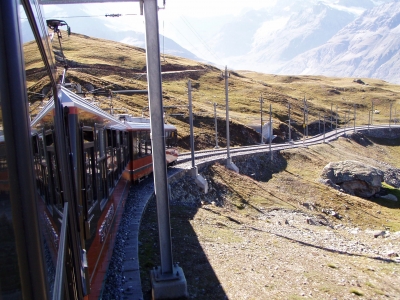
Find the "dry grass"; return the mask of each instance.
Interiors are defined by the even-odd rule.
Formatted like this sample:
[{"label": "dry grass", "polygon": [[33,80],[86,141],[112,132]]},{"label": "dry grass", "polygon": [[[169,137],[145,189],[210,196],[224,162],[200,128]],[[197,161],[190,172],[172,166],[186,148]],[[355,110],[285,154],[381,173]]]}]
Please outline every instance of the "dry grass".
[{"label": "dry grass", "polygon": [[[378,166],[380,161],[390,163],[399,168],[400,143],[392,141],[392,146],[375,143],[364,146],[352,140],[341,138],[334,143],[282,151],[280,159],[287,163],[274,168],[265,164],[266,169],[275,169],[271,180],[257,181],[248,174],[236,174],[221,165],[213,165],[202,172],[210,183],[211,191],[206,195],[196,194],[192,185],[180,185],[183,203],[195,195],[194,206],[180,205],[180,200],[173,195],[174,203],[171,207],[173,246],[175,261],[180,262],[188,282],[190,299],[289,299],[352,299],[356,297],[362,299],[377,299],[396,298],[400,292],[398,285],[399,265],[389,261],[379,260],[375,256],[355,254],[351,251],[331,251],[331,246],[312,241],[311,236],[326,235],[328,231],[338,239],[353,239],[359,243],[380,247],[389,243],[397,244],[398,240],[388,241],[367,236],[365,241],[350,232],[353,228],[379,230],[389,227],[392,233],[400,230],[400,203],[394,204],[376,199],[372,201],[344,194],[320,184],[317,180],[323,167],[330,161],[354,159]],[[158,249],[157,232],[147,229],[155,224],[145,220],[155,220],[155,206],[151,203],[142,223],[140,241],[152,247],[142,247],[141,251],[150,267],[158,264]],[[311,218],[321,218],[333,226],[342,225],[344,229],[333,230],[328,227],[307,225],[305,221],[295,221],[303,212]],[[333,209],[344,217],[340,220],[321,213],[322,209]],[[146,296],[150,287],[146,280],[148,268],[142,265],[143,286]],[[295,238],[285,237],[288,232],[297,228],[299,235]],[[313,203],[315,210],[307,210],[302,203]],[[294,223],[285,226],[287,220]],[[211,205],[212,200],[218,205]]]},{"label": "dry grass", "polygon": [[[371,100],[381,113],[374,115],[374,123],[389,123],[389,103],[394,102],[392,114],[394,119],[398,101],[396,95],[400,90],[400,86],[373,79],[363,79],[367,86],[353,82],[353,78],[335,78],[319,76],[278,76],[245,71],[231,71],[229,81],[229,95],[230,117],[233,122],[243,126],[260,124],[260,94],[264,99],[264,122],[271,103],[274,126],[276,131],[280,123],[287,121],[287,106],[289,102],[292,107],[292,118],[295,122],[294,126],[301,134],[303,119],[303,98],[307,97],[310,108],[309,123],[318,122],[318,115],[330,115],[331,104],[335,112],[338,105],[339,123],[344,124],[344,113],[350,111],[350,125],[353,125],[353,104],[357,105],[356,124],[368,124],[368,112],[371,108]],[[75,33],[69,37],[63,33],[64,53],[71,66],[67,74],[68,81],[82,83],[90,83],[96,88],[103,88],[112,90],[127,89],[147,89],[147,83],[144,74],[146,70],[145,53],[143,49],[123,44],[89,37]],[[187,108],[179,107],[188,103],[187,83],[190,78],[192,85],[193,110],[196,117],[206,119],[198,130],[211,134],[214,128],[213,109],[213,102],[218,104],[217,112],[220,120],[225,119],[225,85],[220,70],[214,67],[189,60],[167,55],[165,60],[161,61],[163,71],[176,72],[163,75],[163,84],[164,106],[177,106],[166,114],[184,114],[187,118],[182,122],[174,116],[167,116],[168,122],[177,126],[182,139],[188,138],[189,133]],[[44,73],[38,71],[41,67],[36,45],[29,43],[24,46],[29,92],[40,93],[44,86],[48,85],[48,81],[43,81]],[[139,116],[148,105],[147,96],[120,96],[113,98],[113,106]],[[89,95],[104,108],[109,108],[111,103],[107,97]],[[199,136],[199,143],[206,145],[207,136],[203,137]],[[53,40],[53,48],[58,51],[58,40]],[[62,66],[58,63],[58,71],[62,73]],[[195,72],[179,72],[184,70],[198,70]],[[38,100],[32,96],[31,102]],[[233,132],[232,140],[236,139]]]}]

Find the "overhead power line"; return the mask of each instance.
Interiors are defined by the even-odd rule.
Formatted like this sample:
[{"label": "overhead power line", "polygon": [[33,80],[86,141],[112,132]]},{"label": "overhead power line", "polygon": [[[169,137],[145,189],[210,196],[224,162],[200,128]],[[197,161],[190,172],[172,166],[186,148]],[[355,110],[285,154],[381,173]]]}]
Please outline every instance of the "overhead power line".
[{"label": "overhead power line", "polygon": [[218,61],[220,61],[219,57],[216,54],[208,45],[200,35],[190,23],[184,16],[180,16],[180,17],[186,25],[203,45],[208,52]]},{"label": "overhead power line", "polygon": [[139,15],[137,14],[116,14],[112,13],[114,14],[97,15],[91,15],[73,16],[59,16],[53,17],[57,19],[75,18],[84,18],[101,17],[115,17],[130,16]]}]

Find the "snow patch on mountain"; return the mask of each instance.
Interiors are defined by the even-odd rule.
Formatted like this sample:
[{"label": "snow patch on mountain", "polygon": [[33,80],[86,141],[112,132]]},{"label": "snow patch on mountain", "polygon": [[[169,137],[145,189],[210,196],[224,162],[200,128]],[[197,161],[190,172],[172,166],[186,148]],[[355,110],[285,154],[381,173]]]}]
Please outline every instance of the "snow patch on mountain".
[{"label": "snow patch on mountain", "polygon": [[354,21],[345,27],[323,45],[299,55],[284,66],[278,73],[283,74],[299,74],[320,75],[345,77],[369,77],[378,78],[396,83],[400,83],[400,62],[399,58],[400,40],[400,2],[393,2],[388,4],[384,4],[367,11]]}]

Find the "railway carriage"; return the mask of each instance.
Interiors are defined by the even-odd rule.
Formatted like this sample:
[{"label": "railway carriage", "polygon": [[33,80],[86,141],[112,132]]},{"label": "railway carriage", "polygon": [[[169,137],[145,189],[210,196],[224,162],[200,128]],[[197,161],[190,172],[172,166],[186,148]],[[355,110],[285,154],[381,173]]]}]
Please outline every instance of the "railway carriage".
[{"label": "railway carriage", "polygon": [[[131,183],[149,175],[152,171],[152,160],[149,120],[138,120],[127,115],[116,117],[105,112],[63,86],[68,68],[66,65],[60,81],[53,50],[38,1],[20,0],[1,0],[0,5],[0,108],[0,299],[98,299],[113,248],[115,236],[128,188]],[[166,163],[172,164],[177,158],[176,143],[176,128],[165,124]],[[50,90],[53,97],[31,123],[29,105],[40,99],[44,102]],[[61,34],[55,30],[66,22],[51,19],[55,35],[61,40]],[[148,0],[149,15],[156,15],[156,1]],[[149,91],[160,85],[157,80],[149,80]],[[158,30],[150,30],[151,35],[158,38]],[[162,145],[158,134],[157,145]],[[24,27],[31,32],[23,32]],[[163,145],[153,149],[162,149]],[[148,78],[155,78],[153,73]]]},{"label": "railway carriage", "polygon": [[[113,249],[114,239],[129,185],[138,181],[152,173],[152,159],[149,118],[134,118],[128,114],[115,116],[110,115],[91,103],[64,87],[60,87],[60,95],[67,131],[66,138],[70,147],[70,159],[74,175],[74,186],[78,206],[81,210],[77,219],[81,228],[79,236],[87,266],[84,270],[87,289],[91,289],[90,298],[97,299],[101,290],[104,278]],[[54,102],[52,98],[31,123],[32,133],[32,143],[37,192],[42,200],[41,208],[43,227],[46,228],[45,238],[48,249],[50,268],[55,268],[63,216],[63,208],[61,180],[62,172],[58,164],[56,152],[57,145],[54,127]],[[167,164],[173,164],[178,158],[176,143],[177,132],[174,126],[165,124],[166,154]]]}]

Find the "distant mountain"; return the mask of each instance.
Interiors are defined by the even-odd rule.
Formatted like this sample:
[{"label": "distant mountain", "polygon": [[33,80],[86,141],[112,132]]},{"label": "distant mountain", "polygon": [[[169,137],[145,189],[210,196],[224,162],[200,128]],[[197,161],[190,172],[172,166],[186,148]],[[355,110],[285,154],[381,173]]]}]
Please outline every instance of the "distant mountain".
[{"label": "distant mountain", "polygon": [[325,43],[341,29],[352,21],[368,7],[375,5],[370,0],[343,0],[347,6],[343,6],[339,2],[314,0],[310,1],[290,0],[283,0],[278,2],[276,6],[261,10],[250,10],[234,18],[230,22],[225,24],[213,38],[209,40],[209,44],[213,50],[220,57],[224,57],[230,66],[237,69],[247,69],[271,73],[277,72],[286,63],[298,55],[321,45]]},{"label": "distant mountain", "polygon": [[350,77],[370,77],[383,79],[391,82],[400,83],[400,2],[396,1],[391,3],[384,4],[367,11],[358,18],[343,28],[328,41],[322,45],[316,48],[301,54],[286,64],[279,72],[282,74],[317,74],[329,76]]}]

